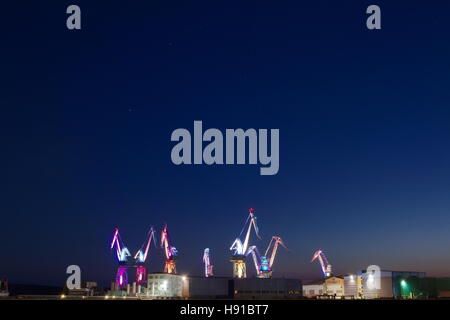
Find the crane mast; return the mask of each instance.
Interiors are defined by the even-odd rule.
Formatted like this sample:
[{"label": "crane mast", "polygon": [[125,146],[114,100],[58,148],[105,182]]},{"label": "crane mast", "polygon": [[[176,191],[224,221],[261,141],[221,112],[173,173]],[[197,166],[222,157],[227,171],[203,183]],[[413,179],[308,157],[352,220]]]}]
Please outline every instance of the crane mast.
[{"label": "crane mast", "polygon": [[165,225],[161,233],[161,246],[164,250],[165,256],[166,258],[164,270],[165,273],[174,274],[176,273],[176,263],[177,249],[173,246],[170,245],[169,241],[169,237],[167,229],[167,225],[166,227]]},{"label": "crane mast", "polygon": [[[255,210],[251,207],[249,210],[249,214],[242,230],[238,238],[237,237],[230,248],[233,253],[231,259],[233,266],[233,277],[238,278],[246,278],[246,266],[245,261],[246,257],[249,253],[248,248],[250,240],[251,233],[252,227],[259,239],[259,232],[256,220],[256,217],[253,212]],[[244,241],[243,243],[240,237],[246,229]]]},{"label": "crane mast", "polygon": [[205,248],[203,256],[203,260],[205,267],[205,277],[209,277],[213,276],[213,266],[211,263],[211,257],[210,250],[209,248]]},{"label": "crane mast", "polygon": [[111,250],[115,247],[116,249],[116,255],[118,262],[118,267],[116,275],[116,284],[118,288],[122,288],[127,286],[128,282],[127,267],[128,269],[128,257],[132,257],[129,251],[122,242],[118,228],[115,228],[114,232],[113,239],[110,246]]}]

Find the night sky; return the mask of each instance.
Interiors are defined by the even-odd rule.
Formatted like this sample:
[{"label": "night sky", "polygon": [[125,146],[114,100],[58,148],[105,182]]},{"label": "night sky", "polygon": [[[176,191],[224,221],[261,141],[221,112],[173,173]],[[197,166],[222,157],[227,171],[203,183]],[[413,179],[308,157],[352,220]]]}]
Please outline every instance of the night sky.
[{"label": "night sky", "polygon": [[[322,276],[318,263],[308,263],[315,249],[322,247],[337,274],[353,272],[374,263],[384,269],[425,271],[432,275],[450,275],[450,257],[448,253],[450,218],[450,54],[449,1],[436,1],[221,1],[82,1],[76,0],[3,4],[0,13],[1,51],[1,127],[0,273],[12,282],[63,285],[67,265],[76,264],[82,268],[82,280],[108,284],[114,278],[116,262],[109,247],[114,227],[118,226],[127,247],[133,252],[141,246],[151,225],[159,232],[166,222],[173,242],[179,251],[178,272],[193,275],[201,275],[203,248],[210,247],[216,275],[231,275],[229,247],[240,231],[250,208],[254,206],[263,240],[254,241],[263,252],[273,234],[281,236],[291,251],[279,251],[273,275],[309,279]],[[170,160],[172,130],[179,128],[193,129],[193,120],[202,120],[204,128],[280,128],[280,172],[274,176],[259,176],[259,165],[223,166],[175,166]],[[66,6],[77,3],[82,9],[82,31],[69,31],[66,27]],[[366,28],[366,7],[377,3],[382,9],[382,30],[370,31]],[[148,270],[163,271],[163,251],[151,248]]]}]

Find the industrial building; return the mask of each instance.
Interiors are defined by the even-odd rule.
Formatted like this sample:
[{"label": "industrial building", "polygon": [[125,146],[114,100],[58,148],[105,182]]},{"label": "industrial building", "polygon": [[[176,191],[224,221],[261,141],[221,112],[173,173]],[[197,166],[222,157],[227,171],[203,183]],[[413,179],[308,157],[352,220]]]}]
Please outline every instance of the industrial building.
[{"label": "industrial building", "polygon": [[344,284],[344,277],[336,276],[332,276],[330,277],[310,282],[303,286],[303,294],[305,297],[312,298],[327,296],[335,298],[340,298],[345,295]]},{"label": "industrial building", "polygon": [[256,299],[285,299],[302,297],[302,284],[301,280],[280,278],[257,278],[235,279],[223,277],[191,277],[173,274],[161,273],[153,273],[148,275],[147,288],[144,297],[152,299]]},{"label": "industrial building", "polygon": [[303,295],[308,298],[326,298],[357,299],[388,299],[404,297],[416,297],[420,296],[427,297],[441,297],[450,296],[450,279],[425,278],[426,274],[423,272],[395,271],[379,270],[377,276],[366,270],[361,270],[353,274],[349,274],[342,277],[338,276],[334,276],[319,280],[308,282],[303,287]]},{"label": "industrial building", "polygon": [[325,286],[324,288],[326,295],[337,297],[341,297],[344,296],[344,281],[343,277],[337,276],[333,276],[328,278],[325,280]]},{"label": "industrial building", "polygon": [[302,281],[298,279],[272,278],[248,278],[246,279],[235,279],[230,283],[234,284],[234,298],[241,299],[293,299],[302,297]]},{"label": "industrial building", "polygon": [[344,296],[347,298],[356,299],[360,299],[363,297],[362,284],[362,277],[355,274],[351,274],[349,275],[344,276]]},{"label": "industrial building", "polygon": [[184,283],[184,297],[192,299],[225,299],[233,297],[233,280],[229,278],[223,277],[187,277]]},{"label": "industrial building", "polygon": [[97,295],[99,291],[98,286],[96,282],[83,282],[80,288],[78,289],[71,289],[65,288],[62,293],[68,296],[74,296],[87,297]]},{"label": "industrial building", "polygon": [[186,281],[186,277],[180,275],[165,273],[152,273],[148,274],[147,281],[147,285],[146,296],[154,298],[180,298],[183,296],[184,282]]},{"label": "industrial building", "polygon": [[309,298],[315,298],[324,294],[324,279],[319,279],[321,280],[309,281],[308,280],[307,284],[303,285],[302,290],[303,288],[303,296]]},{"label": "industrial building", "polygon": [[402,298],[413,299],[419,299],[450,298],[450,278],[442,278],[420,277],[410,276],[412,277],[397,277],[394,281],[394,292],[396,293],[396,297]]},{"label": "industrial building", "polygon": [[[399,271],[395,271],[379,270],[379,280],[375,280],[367,270],[361,270],[356,273],[348,275],[344,277],[344,295],[347,297],[369,299],[392,298],[401,296],[399,290],[398,284],[399,279],[412,277],[421,278],[425,277],[427,273],[421,272]],[[374,283],[376,281],[380,283]]]}]

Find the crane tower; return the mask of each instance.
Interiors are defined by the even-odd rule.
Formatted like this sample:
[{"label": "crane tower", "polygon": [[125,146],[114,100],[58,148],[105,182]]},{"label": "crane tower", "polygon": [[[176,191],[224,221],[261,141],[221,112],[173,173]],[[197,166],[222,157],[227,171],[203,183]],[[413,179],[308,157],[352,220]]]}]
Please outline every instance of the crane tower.
[{"label": "crane tower", "polygon": [[166,258],[164,270],[165,273],[174,274],[176,273],[176,260],[178,252],[176,248],[174,246],[170,245],[168,232],[167,230],[167,226],[164,226],[164,228],[161,233],[161,246],[164,250],[165,256]]},{"label": "crane tower", "polygon": [[203,257],[203,261],[205,268],[205,277],[212,277],[213,275],[213,266],[211,262],[211,258],[210,249],[205,247]]},{"label": "crane tower", "polygon": [[[231,257],[231,261],[233,265],[233,278],[246,278],[246,257],[250,252],[248,251],[251,232],[252,228],[253,228],[258,238],[259,238],[259,233],[256,221],[256,217],[254,214],[254,209],[250,207],[248,217],[245,223],[240,235],[235,240],[230,248],[233,253]],[[242,242],[240,238],[245,232],[244,242]]]}]

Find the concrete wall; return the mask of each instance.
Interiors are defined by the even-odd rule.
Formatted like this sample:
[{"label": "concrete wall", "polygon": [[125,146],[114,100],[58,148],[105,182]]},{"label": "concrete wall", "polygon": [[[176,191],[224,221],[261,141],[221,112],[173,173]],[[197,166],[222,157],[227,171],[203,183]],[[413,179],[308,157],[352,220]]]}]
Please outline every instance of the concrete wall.
[{"label": "concrete wall", "polygon": [[161,299],[168,298],[210,299],[219,298],[225,299],[229,298],[244,299],[293,299],[302,297],[302,282],[298,279],[290,279],[278,278],[264,279],[256,278],[238,279],[215,277],[208,278],[202,277],[192,277],[161,273],[148,274],[146,296],[149,298]]},{"label": "concrete wall", "polygon": [[248,278],[246,279],[234,279],[234,297],[244,299],[253,299],[276,298],[297,298],[302,296],[302,284],[301,280],[295,279],[274,278],[270,279]]},{"label": "concrete wall", "polygon": [[324,294],[325,290],[324,289],[324,285],[322,284],[311,284],[307,285],[303,285],[303,296],[310,298],[313,298]]},{"label": "concrete wall", "polygon": [[362,277],[362,290],[364,299],[390,298],[394,297],[393,296],[393,287],[392,274],[389,272],[381,272],[380,283],[380,288],[375,288],[370,282],[368,278]]},{"label": "concrete wall", "polygon": [[361,298],[362,296],[362,280],[361,276],[354,275],[352,274],[353,275],[348,275],[344,277],[344,293],[345,297],[357,299],[355,298]]},{"label": "concrete wall", "polygon": [[189,277],[186,281],[186,296],[190,298],[196,299],[207,298],[231,298],[233,294],[230,288],[230,283],[231,279],[227,278],[213,277],[208,278],[202,277]]}]

